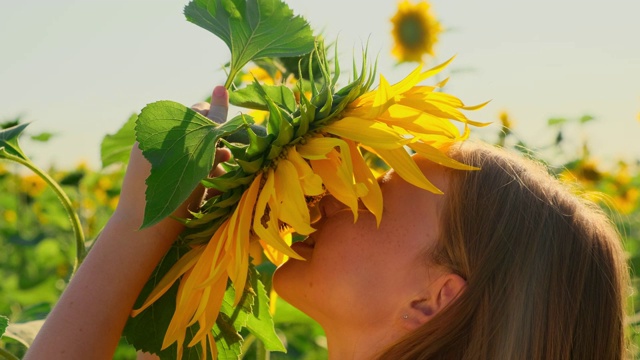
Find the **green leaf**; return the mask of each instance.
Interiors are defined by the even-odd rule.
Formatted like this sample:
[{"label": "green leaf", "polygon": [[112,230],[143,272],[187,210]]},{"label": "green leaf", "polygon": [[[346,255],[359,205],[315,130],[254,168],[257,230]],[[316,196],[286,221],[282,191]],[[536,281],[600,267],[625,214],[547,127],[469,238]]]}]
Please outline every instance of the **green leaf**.
[{"label": "green leaf", "polygon": [[276,334],[274,327],[273,319],[269,311],[269,297],[265,289],[264,285],[260,282],[256,273],[254,277],[252,273],[251,279],[253,288],[256,293],[251,315],[247,320],[246,325],[247,329],[259,339],[262,341],[266,349],[270,351],[279,351],[286,352],[286,349]]},{"label": "green leaf", "polygon": [[84,178],[86,174],[85,170],[79,169],[81,170],[78,170],[72,171],[66,174],[59,182],[60,185],[65,186],[72,186],[77,187],[80,185],[80,181]]},{"label": "green leaf", "polygon": [[548,119],[548,124],[549,126],[560,125],[566,123],[567,119],[565,118],[552,118]]},{"label": "green leaf", "polygon": [[218,177],[212,178],[207,178],[202,180],[201,183],[205,186],[209,188],[213,188],[218,190],[222,192],[226,192],[230,190],[243,185],[247,185],[252,182],[255,177],[253,174],[249,175],[244,174],[242,171],[236,171],[232,172],[228,172]]},{"label": "green leaf", "polygon": [[250,140],[249,147],[247,148],[246,153],[247,157],[251,159],[255,156],[262,155],[269,145],[271,140],[271,138],[267,136],[265,127],[260,127],[261,133],[258,133],[253,127],[248,129],[247,130],[248,137]]},{"label": "green leaf", "polygon": [[294,16],[290,8],[279,0],[193,0],[185,7],[184,12],[187,20],[213,33],[225,42],[231,51],[231,63],[230,80],[232,81],[238,71],[251,60],[267,57],[287,57],[296,56],[308,53],[314,48],[314,38],[310,26],[302,17]]},{"label": "green leaf", "polygon": [[9,324],[6,328],[6,333],[2,336],[6,337],[11,338],[21,343],[28,348],[30,347],[34,340],[44,323],[44,320],[36,320],[23,323],[15,323]]},{"label": "green leaf", "polygon": [[241,346],[243,339],[228,322],[226,322],[219,316],[213,329],[214,339],[216,343],[216,347],[218,352],[217,356],[217,360],[238,360],[242,350]]},{"label": "green leaf", "polygon": [[138,117],[137,114],[132,114],[121,128],[114,134],[107,134],[104,138],[101,144],[101,159],[103,168],[115,163],[120,163],[127,164],[128,162],[131,149],[136,140],[135,131],[135,125]]},{"label": "green leaf", "polygon": [[[242,107],[260,110],[268,110],[268,105],[261,95],[261,91],[257,88],[256,84],[253,83],[241,89],[231,92],[229,96],[229,100],[231,104]],[[266,94],[275,104],[291,113],[296,110],[296,104],[295,97],[291,89],[283,85],[273,86],[275,85],[262,85],[262,88]]]},{"label": "green leaf", "polygon": [[592,116],[587,114],[588,115],[583,115],[579,120],[580,123],[585,123],[591,121],[595,119],[596,118]]},{"label": "green leaf", "polygon": [[142,228],[155,224],[174,212],[189,196],[198,183],[208,175],[213,163],[216,144],[219,138],[230,134],[247,125],[240,119],[236,118],[222,125],[218,125],[186,106],[170,101],[160,101],[146,106],[142,111],[136,123],[136,136],[143,154],[152,165],[151,174],[147,179],[146,204]]},{"label": "green leaf", "polygon": [[3,336],[6,329],[8,325],[8,318],[4,316],[0,315],[0,338]]},{"label": "green leaf", "polygon": [[249,174],[253,174],[259,170],[262,166],[264,162],[263,158],[258,158],[258,159],[251,161],[247,161],[239,159],[234,160],[242,167],[242,168],[245,173]]},{"label": "green leaf", "polygon": [[0,158],[17,157],[23,160],[28,160],[27,156],[23,152],[20,147],[18,143],[18,138],[22,132],[30,123],[25,123],[17,125],[1,130],[0,131]]},{"label": "green leaf", "polygon": [[30,136],[31,139],[35,141],[44,142],[45,142],[49,141],[53,134],[49,132],[44,132],[39,134]]}]

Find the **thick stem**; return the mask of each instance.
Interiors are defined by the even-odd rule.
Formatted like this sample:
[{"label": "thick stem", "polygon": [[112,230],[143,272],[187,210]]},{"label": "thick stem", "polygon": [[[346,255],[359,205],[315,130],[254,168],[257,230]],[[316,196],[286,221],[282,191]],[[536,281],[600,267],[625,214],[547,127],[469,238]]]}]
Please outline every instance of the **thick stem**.
[{"label": "thick stem", "polygon": [[20,157],[8,154],[4,154],[4,158],[21,164],[27,167],[43,179],[54,191],[61,202],[69,217],[75,237],[76,247],[76,260],[74,264],[73,272],[75,272],[86,256],[85,239],[80,220],[76,211],[75,211],[69,198],[57,182],[46,173],[39,168],[28,159],[24,159]]}]

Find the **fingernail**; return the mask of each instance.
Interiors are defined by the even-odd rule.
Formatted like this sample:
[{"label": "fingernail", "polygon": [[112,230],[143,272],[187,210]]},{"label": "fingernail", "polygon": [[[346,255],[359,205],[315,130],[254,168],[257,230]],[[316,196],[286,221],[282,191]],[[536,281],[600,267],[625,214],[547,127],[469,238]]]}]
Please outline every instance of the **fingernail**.
[{"label": "fingernail", "polygon": [[217,86],[214,88],[213,95],[214,96],[220,98],[221,98],[225,97],[226,91],[226,90],[224,86]]}]

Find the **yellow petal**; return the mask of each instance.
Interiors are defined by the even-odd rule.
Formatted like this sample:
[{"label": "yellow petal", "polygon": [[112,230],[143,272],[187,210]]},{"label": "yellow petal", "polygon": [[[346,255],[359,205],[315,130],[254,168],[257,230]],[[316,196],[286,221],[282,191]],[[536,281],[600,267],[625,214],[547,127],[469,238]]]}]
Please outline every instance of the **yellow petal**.
[{"label": "yellow petal", "polygon": [[251,263],[255,266],[257,266],[263,263],[263,249],[259,242],[257,241],[251,241],[250,243],[249,250],[249,254],[252,260]]},{"label": "yellow petal", "polygon": [[323,182],[328,191],[338,200],[351,208],[354,216],[354,222],[357,221],[358,213],[358,195],[355,190],[353,182],[353,173],[348,175],[341,164],[340,155],[348,153],[348,150],[339,154],[334,150],[327,155],[331,158],[324,160],[311,160],[311,165],[314,170],[323,180]]},{"label": "yellow petal", "polygon": [[298,175],[296,169],[292,163],[286,159],[282,159],[278,163],[275,173],[275,181],[276,197],[279,202],[279,211],[278,218],[294,228],[296,232],[303,235],[307,235],[315,231],[310,225],[310,218],[308,208],[302,188],[298,179]]},{"label": "yellow petal", "polygon": [[490,100],[483,103],[477,104],[479,105],[465,106],[461,108],[465,110],[471,110],[469,111],[481,109],[482,108],[492,101]]},{"label": "yellow petal", "polygon": [[455,108],[442,103],[419,100],[408,98],[398,100],[398,104],[419,109],[422,111],[442,118],[455,120],[475,126],[479,126],[480,127],[488,125],[488,123],[482,123],[468,119],[464,114]]},{"label": "yellow petal", "polygon": [[422,74],[422,78],[423,80],[436,75],[446,68],[455,58],[455,56],[452,56],[452,57],[443,63],[440,64],[426,71]]},{"label": "yellow petal", "polygon": [[314,196],[322,194],[324,191],[322,184],[322,179],[318,175],[314,173],[307,161],[298,153],[295,147],[291,147],[287,154],[287,158],[295,167],[297,171],[299,180],[305,195],[310,196]]},{"label": "yellow petal", "polygon": [[302,157],[310,160],[314,160],[327,159],[326,155],[336,147],[343,146],[343,142],[339,139],[330,137],[318,136],[308,140],[305,144],[297,146],[297,151]]},{"label": "yellow petal", "polygon": [[369,107],[369,112],[367,118],[371,119],[375,118],[385,111],[395,100],[392,91],[391,87],[383,75],[380,75],[380,84],[378,88],[375,92],[375,97],[373,103]]},{"label": "yellow petal", "polygon": [[364,160],[355,143],[348,141],[348,143],[351,153],[352,163],[353,161],[354,176],[356,181],[365,184],[368,190],[366,195],[359,197],[367,208],[376,218],[377,225],[379,226],[381,220],[383,208],[383,199],[379,184]]},{"label": "yellow petal", "polygon": [[420,169],[405,149],[388,150],[378,149],[370,149],[375,153],[376,153],[406,181],[416,186],[437,194],[442,194],[442,192],[429,181],[424,175]]},{"label": "yellow petal", "polygon": [[[266,256],[274,265],[279,266],[288,260],[288,256],[277,250],[272,246],[263,240],[259,240],[259,243],[262,247]],[[292,235],[290,229],[280,234],[281,237],[288,246],[290,246],[292,242]]]},{"label": "yellow petal", "polygon": [[216,359],[218,358],[217,347],[212,332],[208,332],[207,335],[209,347],[209,349],[212,354],[212,359]]},{"label": "yellow petal", "polygon": [[[189,270],[184,276],[179,286],[177,298],[183,298],[184,302],[177,302],[176,309],[180,309],[180,311],[175,311],[169,324],[163,340],[162,349],[166,348],[176,341],[180,345],[184,341],[187,324],[190,319],[190,315],[193,314],[199,303],[201,291],[189,291],[187,288],[190,282],[194,283],[192,278],[193,272]],[[186,296],[182,293],[186,291],[189,294]]]},{"label": "yellow petal", "polygon": [[215,240],[210,241],[210,245],[212,243],[216,246],[212,246],[213,249],[210,255],[211,260],[207,263],[203,263],[202,265],[204,269],[208,270],[206,277],[201,280],[199,284],[196,285],[196,288],[201,288],[207,286],[216,281],[220,277],[226,274],[225,271],[231,258],[229,254],[224,249],[228,238],[227,234],[229,226],[229,222],[225,221],[219,228],[216,233],[218,237],[214,236]]},{"label": "yellow petal", "polygon": [[391,128],[385,124],[380,122],[353,117],[346,117],[324,127],[324,131],[348,139],[373,147],[387,149],[395,149],[401,147],[409,141],[402,138]]},{"label": "yellow petal", "polygon": [[[205,310],[211,294],[211,287],[205,287],[202,294],[198,307],[192,317],[190,321],[187,325],[187,327],[191,326],[197,322],[202,314],[203,314]],[[191,346],[193,345],[188,345]]]},{"label": "yellow petal", "polygon": [[[303,260],[305,259],[293,251],[285,241],[280,237],[277,220],[277,207],[276,201],[269,202],[275,195],[275,190],[274,171],[270,168],[267,174],[265,183],[258,197],[255,210],[255,214],[253,222],[253,227],[254,231],[259,238],[270,245],[276,250],[296,259]],[[265,216],[266,208],[269,207],[269,213]]]},{"label": "yellow petal", "polygon": [[434,162],[447,167],[462,170],[479,170],[479,168],[464,164],[457,161],[449,157],[441,151],[434,147],[428,144],[422,143],[413,143],[408,146],[419,154],[425,157]]},{"label": "yellow petal", "polygon": [[169,290],[175,281],[187,271],[192,268],[205,248],[203,245],[198,247],[194,248],[181,257],[164,276],[149,295],[141,307],[131,311],[131,317],[137,316]]},{"label": "yellow petal", "polygon": [[261,181],[263,175],[260,172],[254,179],[249,187],[243,195],[230,220],[230,229],[228,235],[227,243],[233,243],[233,245],[229,250],[232,256],[232,260],[228,268],[229,276],[233,283],[236,293],[234,304],[237,304],[242,296],[246,284],[248,263],[248,255],[251,227],[251,220]]},{"label": "yellow petal", "polygon": [[202,325],[194,336],[192,342],[187,346],[193,346],[210,333],[218,316],[220,307],[221,307],[227,282],[225,278],[221,277],[211,288],[211,295],[203,313]]},{"label": "yellow petal", "polygon": [[412,89],[419,83],[427,78],[429,74],[422,73],[422,64],[420,64],[408,75],[403,79],[397,83],[391,86],[391,91],[394,96],[400,94],[402,94]]}]

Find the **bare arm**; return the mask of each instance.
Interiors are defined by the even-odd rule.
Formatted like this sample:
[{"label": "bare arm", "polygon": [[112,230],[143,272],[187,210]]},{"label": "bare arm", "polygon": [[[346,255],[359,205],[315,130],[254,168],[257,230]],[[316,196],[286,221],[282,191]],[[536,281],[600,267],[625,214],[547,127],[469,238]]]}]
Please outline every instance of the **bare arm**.
[{"label": "bare arm", "polygon": [[[81,266],[49,316],[26,356],[25,360],[44,359],[111,359],[136,298],[156,266],[182,229],[182,225],[171,219],[167,219],[149,228],[138,230],[142,222],[145,203],[145,180],[149,174],[150,166],[138,148],[134,145],[123,184],[119,205]],[[217,89],[212,98],[211,109],[199,103],[193,108],[217,121],[226,119],[228,94]],[[188,208],[193,209],[200,205],[204,190],[200,186],[174,215],[186,217]],[[227,160],[230,152],[223,150],[216,153],[216,163]],[[223,171],[217,166],[211,175],[220,175]]]}]

